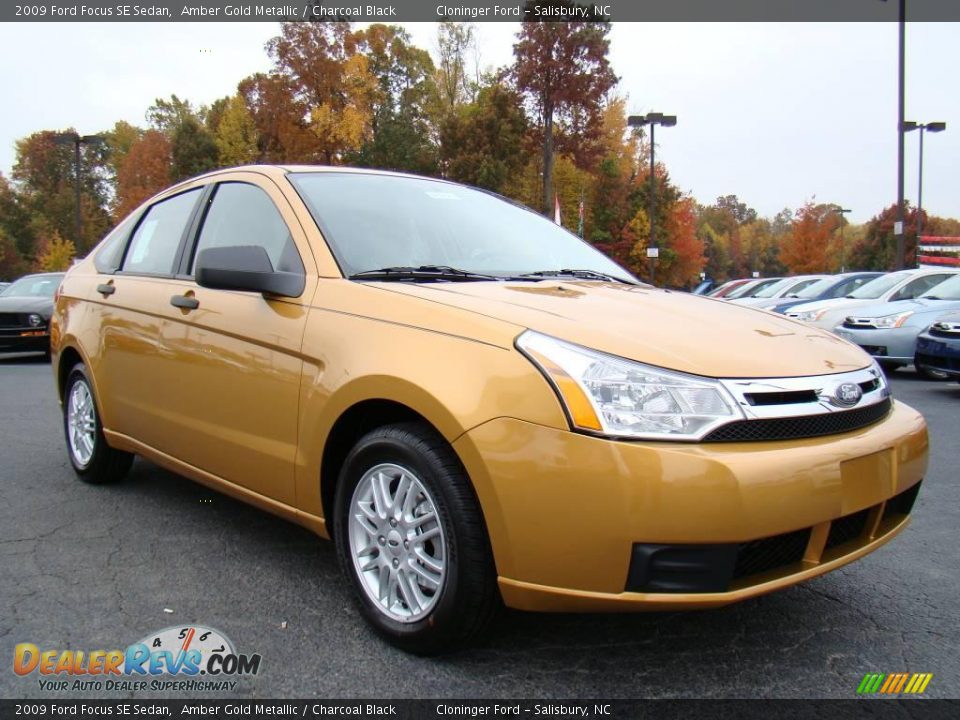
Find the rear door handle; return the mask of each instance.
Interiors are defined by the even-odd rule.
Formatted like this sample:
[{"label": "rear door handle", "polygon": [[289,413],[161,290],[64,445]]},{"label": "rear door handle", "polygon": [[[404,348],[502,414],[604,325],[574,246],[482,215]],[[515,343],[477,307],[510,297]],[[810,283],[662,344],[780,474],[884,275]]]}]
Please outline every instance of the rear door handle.
[{"label": "rear door handle", "polygon": [[182,309],[189,310],[197,309],[199,306],[199,301],[195,297],[179,295],[173,295],[170,300],[171,305]]},{"label": "rear door handle", "polygon": [[116,287],[112,284],[108,283],[106,284],[99,284],[97,287],[97,292],[105,296],[113,294],[116,290]]}]

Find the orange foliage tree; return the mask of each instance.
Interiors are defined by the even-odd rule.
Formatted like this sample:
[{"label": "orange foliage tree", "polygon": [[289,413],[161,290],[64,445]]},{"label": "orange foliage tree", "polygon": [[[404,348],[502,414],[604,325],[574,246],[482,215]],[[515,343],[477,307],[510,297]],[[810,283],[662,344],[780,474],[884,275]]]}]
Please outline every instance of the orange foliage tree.
[{"label": "orange foliage tree", "polygon": [[170,184],[171,180],[171,146],[167,135],[157,130],[147,130],[142,137],[131,145],[117,172],[117,191],[114,215],[117,220],[121,219],[144,201]]},{"label": "orange foliage tree", "polygon": [[836,215],[831,206],[809,202],[796,212],[790,231],[782,246],[780,258],[792,274],[818,273],[827,271],[830,265],[829,250],[836,223]]}]

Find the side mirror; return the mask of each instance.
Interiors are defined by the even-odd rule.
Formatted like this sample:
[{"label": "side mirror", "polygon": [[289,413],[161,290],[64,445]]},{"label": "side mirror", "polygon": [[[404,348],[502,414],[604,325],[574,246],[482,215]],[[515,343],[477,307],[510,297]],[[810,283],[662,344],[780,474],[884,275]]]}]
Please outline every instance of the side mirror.
[{"label": "side mirror", "polygon": [[229,246],[203,249],[197,257],[195,273],[196,281],[200,286],[215,289],[256,292],[287,297],[298,297],[303,293],[305,286],[305,278],[302,274],[275,271],[265,249],[259,246]]}]

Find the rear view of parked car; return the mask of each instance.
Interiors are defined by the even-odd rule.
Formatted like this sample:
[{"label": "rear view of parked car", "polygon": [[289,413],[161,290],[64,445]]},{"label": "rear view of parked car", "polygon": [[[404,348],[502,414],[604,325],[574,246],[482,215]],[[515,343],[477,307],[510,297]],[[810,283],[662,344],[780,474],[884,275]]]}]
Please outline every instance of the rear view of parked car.
[{"label": "rear view of parked car", "polygon": [[10,285],[0,293],[0,353],[40,353],[49,354],[50,350],[49,322],[54,309],[54,296],[64,276],[58,273],[45,273],[24,276]]},{"label": "rear view of parked car", "polygon": [[67,455],[79,478],[95,485],[123,478],[135,454],[333,539],[346,583],[363,617],[385,638],[403,649],[431,654],[481,638],[499,604],[531,611],[676,610],[719,606],[774,591],[831,571],[878,549],[906,527],[927,465],[927,428],[920,414],[892,397],[884,374],[867,353],[831,334],[771,314],[644,285],[597,250],[538,214],[461,184],[390,173],[298,166],[231,168],[186,181],[148,200],[66,275],[53,319],[54,379],[62,403]]}]

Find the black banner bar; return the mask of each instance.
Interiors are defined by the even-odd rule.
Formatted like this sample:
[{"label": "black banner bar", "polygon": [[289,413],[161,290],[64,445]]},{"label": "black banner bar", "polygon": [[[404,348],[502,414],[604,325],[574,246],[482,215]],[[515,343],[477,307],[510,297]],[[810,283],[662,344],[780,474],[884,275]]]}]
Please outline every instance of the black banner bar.
[{"label": "black banner bar", "polygon": [[220,700],[0,700],[0,718],[27,718],[31,720],[51,720],[57,718],[332,718],[395,718],[401,720],[440,720],[466,718],[534,718],[540,720],[564,720],[586,718],[605,720],[753,720],[821,720],[825,718],[897,720],[956,719],[960,714],[960,701],[952,700],[863,698],[856,700],[617,700]]},{"label": "black banner bar", "polygon": [[[898,21],[898,2],[871,0],[600,0],[596,2],[541,2],[528,5],[524,0],[403,0],[364,2],[357,0],[266,0],[262,2],[215,0],[26,0],[0,3],[0,22],[100,22],[153,21],[166,22],[241,21],[256,22],[342,19],[361,22],[441,21],[514,22],[526,19],[560,21],[588,19],[639,22],[679,21],[732,22],[756,21],[775,22],[807,21],[853,22]],[[908,0],[907,21],[960,21],[960,2],[956,0]]]}]

